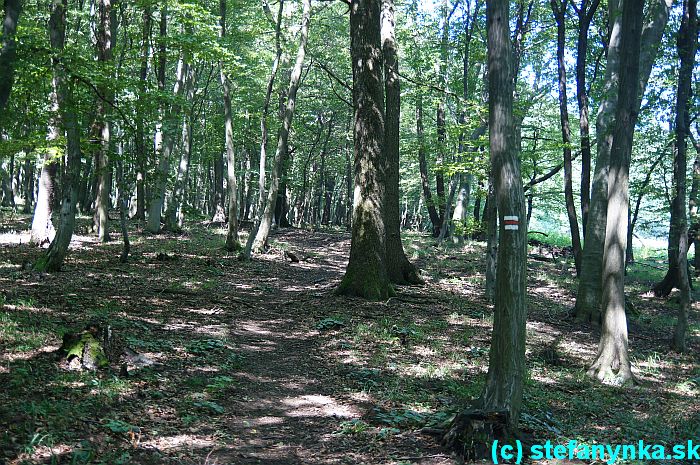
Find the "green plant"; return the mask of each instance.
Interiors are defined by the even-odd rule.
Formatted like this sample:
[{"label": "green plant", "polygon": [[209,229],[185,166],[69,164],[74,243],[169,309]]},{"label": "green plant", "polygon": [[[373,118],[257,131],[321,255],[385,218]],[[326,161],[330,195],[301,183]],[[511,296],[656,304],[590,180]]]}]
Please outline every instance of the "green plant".
[{"label": "green plant", "polygon": [[316,325],[316,329],[322,331],[339,328],[345,325],[345,322],[341,318],[337,317],[328,317],[319,321]]}]

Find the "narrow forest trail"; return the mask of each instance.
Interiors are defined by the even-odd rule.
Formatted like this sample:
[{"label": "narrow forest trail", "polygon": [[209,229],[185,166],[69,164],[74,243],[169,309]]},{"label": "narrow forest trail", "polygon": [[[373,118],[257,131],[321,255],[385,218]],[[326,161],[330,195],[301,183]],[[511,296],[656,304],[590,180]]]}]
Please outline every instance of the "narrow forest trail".
[{"label": "narrow forest trail", "polygon": [[[343,275],[349,250],[349,235],[291,229],[272,235],[270,252],[245,263],[223,251],[223,230],[198,224],[182,235],[144,235],[134,223],[132,256],[127,264],[118,263],[120,242],[98,245],[89,236],[76,235],[64,271],[50,275],[27,270],[42,251],[26,245],[26,232],[28,218],[19,218],[0,229],[0,304],[0,426],[0,464],[122,464],[157,465],[291,464],[454,465],[433,437],[421,434],[421,427],[439,425],[479,393],[487,369],[491,326],[491,308],[482,295],[483,244],[473,243],[439,249],[428,239],[413,235],[406,240],[407,252],[423,271],[427,286],[399,288],[397,297],[381,303],[335,296],[333,291]],[[668,310],[646,294],[648,283],[633,281],[628,292],[639,314],[630,319],[630,337],[635,370],[644,385],[629,389],[598,384],[584,375],[596,350],[598,333],[567,318],[576,292],[571,260],[558,251],[532,246],[528,270],[528,366],[522,426],[536,437],[563,442],[572,437],[615,443],[641,439],[672,443],[694,436],[700,423],[698,367],[700,352],[695,334],[689,354],[675,355],[667,347]],[[110,324],[124,343],[154,360],[156,364],[121,377],[117,368],[96,373],[67,371],[55,357],[63,333],[75,331],[94,321]],[[285,261],[284,250],[293,252],[301,262]]]}]

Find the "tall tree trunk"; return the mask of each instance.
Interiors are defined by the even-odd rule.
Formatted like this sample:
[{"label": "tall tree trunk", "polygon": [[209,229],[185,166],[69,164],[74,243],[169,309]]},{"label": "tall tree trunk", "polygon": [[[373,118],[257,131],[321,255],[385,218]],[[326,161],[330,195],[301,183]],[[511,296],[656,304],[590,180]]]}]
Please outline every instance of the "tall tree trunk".
[{"label": "tall tree trunk", "polygon": [[[249,234],[243,254],[244,258],[249,258],[257,231],[258,225],[261,221],[265,206],[266,194],[266,175],[268,132],[268,120],[270,109],[270,104],[276,78],[278,73],[283,52],[281,42],[281,28],[284,4],[284,0],[279,0],[277,17],[275,21],[275,37],[276,51],[267,85],[263,109],[260,122],[261,138],[259,157],[258,196],[255,211],[255,218],[254,225]],[[263,2],[268,19],[272,16],[267,2]]]},{"label": "tall tree trunk", "polygon": [[75,222],[75,211],[77,196],[77,183],[79,179],[81,162],[80,129],[73,99],[73,87],[66,78],[66,72],[62,61],[58,58],[63,50],[65,43],[67,0],[54,0],[52,4],[49,22],[49,31],[50,45],[54,53],[52,60],[52,69],[56,92],[56,98],[60,116],[58,120],[65,131],[67,143],[66,152],[66,167],[63,175],[62,188],[62,200],[59,224],[56,234],[50,245],[46,254],[37,261],[35,268],[39,271],[57,271],[61,269],[73,234]]},{"label": "tall tree trunk", "polygon": [[518,151],[514,132],[513,105],[512,55],[509,22],[509,2],[504,0],[487,1],[489,88],[489,134],[492,170],[494,174],[500,222],[497,271],[497,290],[494,311],[494,323],[486,384],[479,399],[469,408],[457,415],[444,439],[446,445],[466,459],[483,458],[490,453],[492,440],[511,440],[516,434],[520,414],[525,374],[526,298],[526,246],[525,206]]},{"label": "tall tree trunk", "polygon": [[145,5],[143,13],[143,20],[139,78],[138,91],[136,106],[136,132],[135,139],[136,161],[136,207],[135,218],[142,221],[146,219],[145,212],[146,208],[145,197],[145,180],[147,163],[146,146],[144,126],[145,99],[148,74],[149,46],[151,31],[151,18],[152,10],[150,5]]},{"label": "tall tree trunk", "polygon": [[[688,110],[689,99],[692,94],[692,77],[697,46],[697,20],[696,16],[697,4],[696,0],[683,0],[683,16],[680,29],[677,37],[677,48],[680,63],[676,101],[675,127],[674,166],[673,180],[674,184],[668,245],[669,268],[663,280],[654,286],[654,292],[656,296],[668,296],[674,288],[679,288],[682,292],[684,287],[679,280],[681,267],[687,267],[687,258],[681,257],[681,249],[682,231],[687,230],[686,203],[687,140],[690,129],[690,116]],[[674,348],[679,349],[676,342],[674,337]]]},{"label": "tall tree trunk", "polygon": [[582,219],[582,229],[585,237],[590,206],[591,149],[589,119],[589,104],[586,86],[586,62],[588,47],[588,34],[592,20],[599,6],[599,0],[593,0],[589,5],[589,0],[581,0],[581,5],[577,8],[574,0],[573,4],[579,17],[578,30],[576,72],[577,98],[579,109],[579,123],[581,154],[581,194],[580,192]]},{"label": "tall tree trunk", "polygon": [[372,300],[383,300],[394,294],[387,272],[386,264],[385,195],[386,178],[385,129],[385,110],[383,76],[383,60],[381,42],[381,0],[354,0],[350,8],[351,54],[353,72],[353,104],[355,112],[354,128],[355,188],[350,256],[346,272],[337,290],[337,294],[361,297]]},{"label": "tall tree trunk", "polygon": [[[288,140],[296,104],[296,97],[301,80],[301,76],[305,57],[311,13],[311,0],[302,0],[303,6],[301,30],[296,60],[292,71],[286,96],[287,99],[281,126],[278,133],[277,147],[273,163],[269,190],[266,203],[251,247],[257,252],[262,251],[266,246],[271,227],[276,204],[283,160],[287,153],[288,147]],[[247,243],[245,256],[250,257],[250,250]]]},{"label": "tall tree trunk", "polygon": [[386,160],[386,201],[384,215],[384,220],[386,231],[386,269],[390,281],[397,284],[419,284],[423,282],[415,266],[407,260],[401,239],[400,228],[399,183],[400,154],[399,147],[400,113],[400,81],[398,69],[398,49],[395,36],[394,0],[382,0],[381,19],[381,35],[384,64],[385,88],[386,103],[385,108],[385,135],[384,148]]},{"label": "tall tree trunk", "polygon": [[[164,203],[165,195],[170,168],[170,160],[175,142],[173,130],[179,120],[180,112],[180,105],[177,101],[172,104],[163,120],[162,139],[157,150],[159,159],[157,168],[155,174],[154,184],[146,229],[151,233],[156,234],[160,231],[161,221],[161,216]],[[181,55],[177,67],[176,81],[174,85],[173,93],[176,98],[182,94],[185,86],[185,78],[189,72],[189,65],[186,63],[184,55]]]},{"label": "tall tree trunk", "polygon": [[441,221],[431,194],[426,157],[426,151],[423,120],[423,96],[419,94],[417,98],[416,111],[416,128],[419,147],[418,146],[419,167],[422,189],[425,200],[428,210],[430,219],[433,226],[433,237],[439,237]]},{"label": "tall tree trunk", "polygon": [[14,65],[16,54],[16,47],[15,34],[22,5],[22,0],[4,0],[4,11],[5,13],[0,41],[0,114],[4,112],[8,100],[11,92],[14,80]]},{"label": "tall tree trunk", "polygon": [[[111,167],[109,154],[111,134],[110,107],[104,100],[113,101],[113,93],[109,85],[99,85],[99,94],[104,98],[98,98],[96,104],[95,130],[96,142],[96,152],[95,156],[96,174],[98,178],[97,185],[96,208],[94,221],[99,243],[110,241],[109,228],[109,216],[111,177]],[[96,49],[97,61],[104,66],[112,61],[112,53],[114,37],[112,37],[113,28],[111,22],[111,13],[112,7],[111,0],[99,0],[97,6],[99,19],[96,34]]]},{"label": "tall tree trunk", "polygon": [[557,54],[560,120],[562,137],[565,192],[565,200],[570,229],[573,252],[577,274],[581,273],[581,243],[576,210],[574,202],[572,172],[571,133],[568,110],[566,67],[564,59],[566,44],[566,12],[568,5],[568,0],[551,0],[550,4],[557,24]]},{"label": "tall tree trunk", "polygon": [[[599,107],[596,124],[597,151],[585,243],[582,255],[581,273],[576,301],[575,314],[578,321],[589,321],[597,324],[602,321],[601,306],[603,259],[607,220],[608,170],[618,96],[620,48],[621,13],[621,0],[611,0],[608,4],[611,21],[607,55],[607,60],[603,98]],[[646,86],[667,21],[672,0],[655,0],[651,13],[651,19],[642,32],[642,41],[645,45],[640,53],[639,94],[635,109],[638,113]]]},{"label": "tall tree trunk", "polygon": [[634,379],[628,352],[628,340],[624,290],[625,258],[629,201],[629,171],[634,131],[637,117],[638,91],[640,61],[640,44],[643,14],[643,0],[624,1],[621,27],[619,92],[615,117],[615,126],[610,154],[607,222],[603,262],[603,292],[602,296],[603,324],[597,357],[589,369],[589,375],[602,380],[616,375],[621,383]]},{"label": "tall tree trunk", "polygon": [[[675,196],[672,203],[671,224],[669,235],[669,269],[666,277],[656,288],[657,293],[679,287],[681,291],[681,299],[677,321],[672,342],[672,349],[681,352],[686,351],[686,337],[690,307],[690,288],[687,271],[688,231],[686,212],[687,139],[690,131],[690,120],[689,105],[692,92],[692,79],[696,52],[698,45],[698,29],[697,0],[683,0],[683,17],[677,39],[677,46],[680,63],[678,78],[675,124],[675,149],[674,170]],[[676,273],[672,275],[674,266]],[[675,246],[676,250],[671,249]]]},{"label": "tall tree trunk", "polygon": [[[191,152],[193,140],[192,131],[192,127],[194,119],[194,108],[190,113],[184,116],[182,120],[181,141],[181,153],[174,185],[172,195],[169,200],[167,208],[164,217],[164,230],[172,232],[180,232],[184,224],[184,213],[182,208],[185,201],[185,196],[190,163]],[[194,98],[194,92],[196,75],[196,71],[190,66],[184,84],[187,101],[191,102]]]},{"label": "tall tree trunk", "polygon": [[[229,81],[223,63],[220,63],[220,79],[222,84],[224,97],[224,117],[225,145],[227,164],[228,213],[227,237],[225,246],[227,250],[231,252],[239,250],[241,247],[238,236],[238,221],[237,214],[238,210],[237,187],[237,181],[235,171],[236,162],[235,157],[234,139],[233,130],[233,115],[231,99],[231,90]],[[226,0],[220,0],[220,12],[221,36],[223,40],[226,36],[226,19],[227,7]]]}]

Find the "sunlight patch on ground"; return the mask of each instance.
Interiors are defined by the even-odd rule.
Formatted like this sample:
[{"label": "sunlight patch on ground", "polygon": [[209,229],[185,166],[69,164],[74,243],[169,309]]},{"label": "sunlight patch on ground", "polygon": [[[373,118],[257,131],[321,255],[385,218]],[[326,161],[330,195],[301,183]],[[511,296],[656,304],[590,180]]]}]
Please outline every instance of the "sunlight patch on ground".
[{"label": "sunlight patch on ground", "polygon": [[292,408],[285,415],[295,417],[314,417],[316,416],[329,417],[352,418],[360,415],[349,406],[342,405],[330,397],[322,395],[304,395],[299,397],[283,399],[282,403]]},{"label": "sunlight patch on ground", "polygon": [[160,437],[140,442],[141,447],[149,449],[155,448],[159,450],[172,450],[183,449],[187,450],[194,449],[199,449],[213,447],[216,445],[216,439],[210,436],[197,436],[189,434]]}]

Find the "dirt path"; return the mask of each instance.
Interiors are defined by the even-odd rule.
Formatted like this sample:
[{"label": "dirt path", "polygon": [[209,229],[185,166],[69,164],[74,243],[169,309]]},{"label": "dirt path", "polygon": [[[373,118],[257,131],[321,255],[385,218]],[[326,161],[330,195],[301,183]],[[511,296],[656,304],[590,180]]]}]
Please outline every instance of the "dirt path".
[{"label": "dirt path", "polygon": [[[43,464],[111,464],[165,465],[281,464],[455,465],[433,438],[419,433],[422,426],[446,420],[451,412],[478,396],[487,370],[492,311],[482,295],[482,245],[468,244],[459,249],[437,249],[430,241],[415,237],[406,243],[430,285],[399,289],[398,297],[376,303],[338,297],[332,294],[343,274],[349,249],[349,236],[294,230],[274,234],[271,252],[245,263],[222,251],[223,231],[199,225],[184,236],[149,236],[133,230],[133,255],[127,264],[118,263],[120,243],[97,245],[90,237],[78,235],[63,272],[49,275],[29,271],[42,251],[26,246],[27,234],[7,232],[28,230],[27,217],[0,230],[0,304],[0,465]],[[527,372],[522,427],[538,438],[564,442],[572,437],[621,444],[637,439],[674,443],[696,436],[700,418],[697,326],[686,356],[667,351],[668,310],[634,286],[628,290],[641,314],[630,321],[635,370],[645,385],[628,390],[592,382],[584,373],[597,348],[597,330],[580,326],[566,317],[574,298],[575,278],[569,262],[532,260],[529,264]],[[157,364],[124,377],[115,372],[69,372],[59,365],[54,354],[63,333],[78,330],[94,320],[110,324],[126,344],[154,360]],[[298,264],[284,259],[283,250],[291,250],[302,259]]]}]

